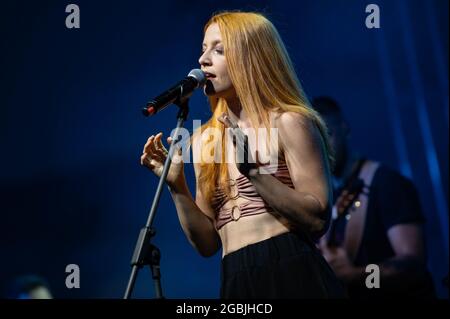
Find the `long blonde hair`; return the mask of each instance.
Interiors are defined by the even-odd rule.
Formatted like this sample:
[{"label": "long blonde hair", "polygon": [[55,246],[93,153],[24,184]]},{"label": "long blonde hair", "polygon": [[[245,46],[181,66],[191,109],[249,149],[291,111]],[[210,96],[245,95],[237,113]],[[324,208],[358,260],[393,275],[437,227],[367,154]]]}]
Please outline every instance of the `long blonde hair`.
[{"label": "long blonde hair", "polygon": [[[287,111],[299,113],[312,120],[319,129],[331,166],[333,162],[332,151],[328,140],[326,127],[322,119],[311,107],[303,91],[285,47],[274,25],[261,14],[252,12],[227,11],[213,15],[204,27],[204,33],[211,24],[216,23],[220,29],[229,75],[234,88],[244,111],[248,115],[253,127],[258,128],[261,123],[266,129],[270,129],[270,112],[282,113]],[[228,165],[225,161],[225,153],[221,152],[222,160],[218,163],[201,162],[198,183],[204,197],[210,202],[217,185],[219,185],[229,192],[227,181],[229,177]],[[210,97],[209,101],[213,115],[200,129],[201,133],[208,128],[217,129],[221,132],[221,140],[217,139],[216,144],[221,150],[225,150],[225,128],[217,119],[223,112],[227,113],[227,104],[224,98]]]}]

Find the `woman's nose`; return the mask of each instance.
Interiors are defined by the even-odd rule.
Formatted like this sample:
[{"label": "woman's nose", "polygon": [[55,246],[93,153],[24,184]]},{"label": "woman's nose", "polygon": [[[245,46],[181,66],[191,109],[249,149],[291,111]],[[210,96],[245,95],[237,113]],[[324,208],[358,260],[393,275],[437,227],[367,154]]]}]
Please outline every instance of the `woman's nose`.
[{"label": "woman's nose", "polygon": [[200,57],[198,61],[201,66],[206,65],[211,65],[211,62],[207,52],[204,52]]}]

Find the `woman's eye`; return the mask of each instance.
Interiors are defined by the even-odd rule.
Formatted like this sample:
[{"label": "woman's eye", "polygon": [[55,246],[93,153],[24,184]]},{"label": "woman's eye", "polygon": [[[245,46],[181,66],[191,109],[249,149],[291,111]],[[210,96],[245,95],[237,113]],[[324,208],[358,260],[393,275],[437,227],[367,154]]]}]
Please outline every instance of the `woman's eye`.
[{"label": "woman's eye", "polygon": [[[223,55],[224,51],[223,52],[223,48],[218,48],[214,49],[214,52],[218,54]],[[206,52],[206,49],[202,49],[200,53],[200,57],[201,56]]]}]

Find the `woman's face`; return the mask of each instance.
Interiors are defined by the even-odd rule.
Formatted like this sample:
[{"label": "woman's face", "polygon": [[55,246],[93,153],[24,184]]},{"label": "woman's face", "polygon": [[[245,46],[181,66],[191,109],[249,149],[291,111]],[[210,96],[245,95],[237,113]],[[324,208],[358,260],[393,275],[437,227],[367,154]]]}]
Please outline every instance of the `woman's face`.
[{"label": "woman's face", "polygon": [[235,96],[235,91],[228,73],[227,65],[220,31],[217,24],[213,23],[206,30],[202,47],[202,54],[199,60],[202,71],[205,72],[207,79],[204,89],[204,93],[209,96],[228,98]]}]

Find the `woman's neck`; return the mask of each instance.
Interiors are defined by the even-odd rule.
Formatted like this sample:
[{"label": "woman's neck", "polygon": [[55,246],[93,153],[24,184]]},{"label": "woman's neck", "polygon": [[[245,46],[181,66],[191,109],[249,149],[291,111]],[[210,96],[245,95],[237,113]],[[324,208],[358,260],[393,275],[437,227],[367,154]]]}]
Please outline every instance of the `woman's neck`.
[{"label": "woman's neck", "polygon": [[245,123],[249,123],[249,119],[246,113],[243,109],[240,101],[236,96],[235,98],[229,99],[226,100],[228,108],[228,114],[232,122],[237,123],[240,127],[245,126]]}]

